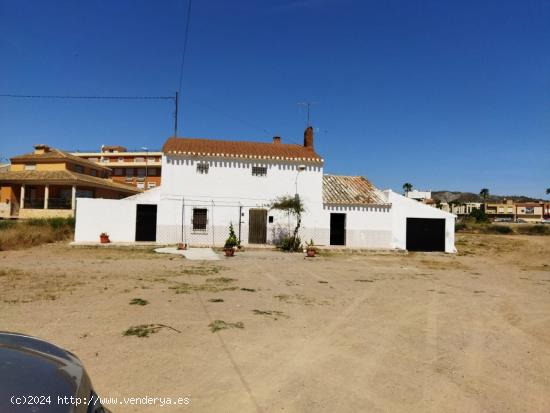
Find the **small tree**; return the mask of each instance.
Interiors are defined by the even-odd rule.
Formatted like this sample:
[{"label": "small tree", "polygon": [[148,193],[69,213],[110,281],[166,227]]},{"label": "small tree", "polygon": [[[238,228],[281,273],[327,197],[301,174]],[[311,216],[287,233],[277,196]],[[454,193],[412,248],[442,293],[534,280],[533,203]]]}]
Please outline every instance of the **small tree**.
[{"label": "small tree", "polygon": [[233,248],[239,245],[239,241],[236,236],[232,223],[233,222],[230,222],[229,231],[229,235],[225,242],[224,248]]},{"label": "small tree", "polygon": [[283,240],[282,247],[284,250],[293,251],[299,251],[301,248],[301,241],[298,235],[299,229],[301,225],[302,214],[305,210],[303,203],[297,193],[294,197],[290,196],[281,196],[271,203],[271,209],[279,210],[290,216],[294,216],[296,220],[296,225],[292,235],[287,237]]},{"label": "small tree", "polygon": [[489,220],[485,212],[481,209],[475,208],[470,212],[469,216],[475,219],[476,223],[485,223],[489,221]]},{"label": "small tree", "polygon": [[412,184],[407,182],[408,183],[404,183],[402,187],[405,193],[406,194],[411,191],[412,191],[413,187],[413,185]]},{"label": "small tree", "polygon": [[482,190],[481,188],[479,195],[483,198],[484,202],[485,202],[489,195],[489,189],[487,188],[483,188]]},{"label": "small tree", "polygon": [[550,187],[546,189],[546,193],[547,195],[550,194]]}]

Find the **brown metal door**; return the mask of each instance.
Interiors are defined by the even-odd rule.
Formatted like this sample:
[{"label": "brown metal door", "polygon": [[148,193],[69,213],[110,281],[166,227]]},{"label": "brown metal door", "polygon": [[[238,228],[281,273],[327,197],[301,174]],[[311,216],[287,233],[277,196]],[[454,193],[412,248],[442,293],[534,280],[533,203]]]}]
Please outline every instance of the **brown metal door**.
[{"label": "brown metal door", "polygon": [[249,231],[248,242],[252,244],[265,244],[267,240],[267,210],[263,209],[249,209]]}]

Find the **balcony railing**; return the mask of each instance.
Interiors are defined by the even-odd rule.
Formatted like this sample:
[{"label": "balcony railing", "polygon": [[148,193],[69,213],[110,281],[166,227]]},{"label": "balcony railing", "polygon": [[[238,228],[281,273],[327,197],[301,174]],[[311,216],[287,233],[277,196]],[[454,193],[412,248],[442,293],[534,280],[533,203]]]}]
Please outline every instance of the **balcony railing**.
[{"label": "balcony railing", "polygon": [[24,203],[24,208],[29,209],[43,209],[44,207],[44,199],[42,198],[25,198]]},{"label": "balcony railing", "polygon": [[[70,209],[72,208],[70,199],[62,198],[48,198],[48,209]],[[24,200],[24,209],[44,209],[45,205],[45,201],[44,198],[29,198]]]},{"label": "balcony railing", "polygon": [[70,199],[62,198],[49,198],[48,201],[48,209],[70,209],[72,208]]}]

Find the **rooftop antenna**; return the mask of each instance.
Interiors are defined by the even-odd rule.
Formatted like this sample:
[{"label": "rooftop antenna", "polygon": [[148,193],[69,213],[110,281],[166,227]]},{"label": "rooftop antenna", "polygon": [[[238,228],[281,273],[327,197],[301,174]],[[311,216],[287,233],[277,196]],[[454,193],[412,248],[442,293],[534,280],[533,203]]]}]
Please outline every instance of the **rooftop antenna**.
[{"label": "rooftop antenna", "polygon": [[306,107],[307,111],[307,122],[306,127],[310,127],[311,125],[311,118],[310,114],[311,110],[311,105],[318,103],[316,102],[297,102],[298,105]]}]

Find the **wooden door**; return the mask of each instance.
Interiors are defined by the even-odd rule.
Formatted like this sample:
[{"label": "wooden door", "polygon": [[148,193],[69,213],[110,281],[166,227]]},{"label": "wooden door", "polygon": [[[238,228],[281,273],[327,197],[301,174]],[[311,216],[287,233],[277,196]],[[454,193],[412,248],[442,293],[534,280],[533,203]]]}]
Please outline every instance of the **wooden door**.
[{"label": "wooden door", "polygon": [[249,231],[248,242],[252,244],[265,244],[267,241],[267,210],[263,209],[249,209]]}]

